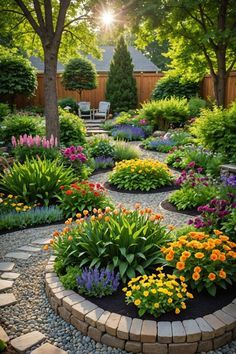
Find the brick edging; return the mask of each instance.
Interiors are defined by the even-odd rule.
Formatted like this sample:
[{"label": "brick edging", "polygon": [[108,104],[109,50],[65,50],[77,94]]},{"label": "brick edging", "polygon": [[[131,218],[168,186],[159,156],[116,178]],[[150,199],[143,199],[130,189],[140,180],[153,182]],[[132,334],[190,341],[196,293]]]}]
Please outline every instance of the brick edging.
[{"label": "brick edging", "polygon": [[89,336],[96,341],[117,348],[124,349],[128,352],[150,354],[180,354],[192,354],[214,350],[236,339],[236,297],[230,304],[211,314],[195,319],[171,322],[143,320],[137,318],[133,319],[129,317],[106,311],[71,290],[66,290],[63,286],[54,270],[54,263],[55,257],[51,256],[45,270],[45,275],[46,293],[50,303],[55,312],[67,322],[72,324],[85,335]]}]

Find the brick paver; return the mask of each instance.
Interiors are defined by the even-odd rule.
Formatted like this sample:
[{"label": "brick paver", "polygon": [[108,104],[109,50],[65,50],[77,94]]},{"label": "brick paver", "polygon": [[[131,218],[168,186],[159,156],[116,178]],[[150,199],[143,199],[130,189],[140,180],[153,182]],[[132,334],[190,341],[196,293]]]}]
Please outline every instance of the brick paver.
[{"label": "brick paver", "polygon": [[120,320],[119,325],[117,331],[117,337],[123,339],[129,339],[129,333],[131,326],[132,322],[132,318],[126,316],[122,316]]},{"label": "brick paver", "polygon": [[113,336],[116,336],[117,334],[117,330],[121,317],[121,315],[115,313],[111,313],[107,320],[105,325],[106,331],[109,334]]},{"label": "brick paver", "polygon": [[156,341],[157,331],[157,325],[156,321],[144,320],[143,323],[141,331],[141,342],[154,342]]},{"label": "brick paver", "polygon": [[186,334],[185,330],[181,321],[174,321],[171,323],[172,327],[173,341],[175,343],[180,343],[185,342],[186,338]]},{"label": "brick paver", "polygon": [[49,343],[45,343],[38,348],[32,351],[31,354],[68,354],[65,351]]},{"label": "brick paver", "polygon": [[3,328],[3,327],[0,326],[0,340],[1,340],[7,343],[9,342],[9,338],[7,334]]},{"label": "brick paver", "polygon": [[45,335],[41,333],[38,331],[33,331],[33,332],[23,335],[12,340],[11,341],[10,343],[14,349],[21,353],[26,351],[27,350],[28,350],[35,345],[41,342],[45,339]]},{"label": "brick paver", "polygon": [[9,306],[15,304],[17,301],[14,295],[15,294],[9,293],[5,294],[0,294],[0,307]]},{"label": "brick paver", "polygon": [[161,343],[171,343],[172,341],[172,329],[171,322],[167,322],[159,321],[158,324],[158,329],[157,327],[158,333],[158,342]]},{"label": "brick paver", "polygon": [[72,307],[72,314],[79,319],[79,320],[84,321],[85,315],[90,312],[96,308],[97,308],[97,305],[94,304],[89,301],[86,300],[73,306]]},{"label": "brick paver", "polygon": [[3,272],[11,271],[14,267],[15,265],[15,263],[11,262],[0,262],[0,271]]},{"label": "brick paver", "polygon": [[1,278],[4,279],[9,279],[13,280],[17,279],[20,275],[19,273],[11,272],[5,272],[1,274]]},{"label": "brick paver", "polygon": [[7,289],[11,289],[13,285],[13,281],[8,280],[0,279],[0,291],[7,290]]},{"label": "brick paver", "polygon": [[26,260],[30,258],[31,256],[31,254],[24,252],[10,252],[6,254],[5,257],[8,258],[13,258],[22,260]]},{"label": "brick paver", "polygon": [[187,342],[192,342],[197,341],[201,339],[201,331],[196,321],[194,320],[185,320],[182,322],[185,329],[187,338]]}]

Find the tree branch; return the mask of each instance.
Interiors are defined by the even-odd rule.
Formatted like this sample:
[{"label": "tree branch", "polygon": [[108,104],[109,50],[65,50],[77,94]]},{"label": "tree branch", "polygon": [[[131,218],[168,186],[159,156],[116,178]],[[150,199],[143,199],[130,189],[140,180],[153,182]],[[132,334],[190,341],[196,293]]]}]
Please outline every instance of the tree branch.
[{"label": "tree branch", "polygon": [[60,0],[60,7],[58,16],[56,25],[55,36],[56,42],[58,43],[58,47],[61,37],[65,20],[67,10],[70,4],[71,0]]},{"label": "tree branch", "polygon": [[227,74],[228,76],[236,63],[236,56],[231,63],[229,67],[226,72]]},{"label": "tree branch", "polygon": [[81,21],[80,20],[88,18],[88,17],[87,13],[86,15],[82,15],[74,19],[67,23],[63,26],[63,29],[69,26],[73,23],[77,21]]},{"label": "tree branch", "polygon": [[34,7],[36,14],[39,24],[42,34],[45,30],[45,25],[41,9],[40,4],[38,0],[33,0],[34,6]]},{"label": "tree branch", "polygon": [[208,53],[207,52],[206,48],[203,44],[202,47],[202,49],[206,59],[210,68],[211,75],[215,77],[216,77],[216,75],[213,64]]},{"label": "tree branch", "polygon": [[36,22],[32,15],[31,14],[32,11],[29,11],[25,4],[22,0],[14,0],[16,3],[21,9],[24,15],[33,28],[35,32],[40,36],[38,37],[42,37],[42,33],[39,26]]},{"label": "tree branch", "polygon": [[52,36],[54,32],[53,24],[52,11],[52,7],[51,0],[44,0],[44,9],[45,13],[46,29],[50,36]]}]

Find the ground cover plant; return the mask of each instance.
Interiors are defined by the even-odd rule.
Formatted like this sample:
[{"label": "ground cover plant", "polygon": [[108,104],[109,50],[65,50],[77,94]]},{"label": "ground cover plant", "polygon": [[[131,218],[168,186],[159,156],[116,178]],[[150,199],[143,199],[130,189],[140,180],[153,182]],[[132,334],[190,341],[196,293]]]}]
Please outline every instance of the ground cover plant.
[{"label": "ground cover plant", "polygon": [[133,126],[125,124],[120,125],[116,126],[112,129],[112,130],[111,134],[114,139],[119,140],[133,141],[137,140],[141,140],[145,138],[146,136],[146,134],[143,128],[141,127]]},{"label": "ground cover plant", "polygon": [[155,160],[140,160],[125,160],[118,163],[116,165],[109,177],[109,182],[115,186],[119,189],[130,190],[130,191],[135,190],[148,191],[172,184],[172,174],[168,168],[165,164]]},{"label": "ground cover plant", "polygon": [[103,209],[107,206],[112,204],[109,202],[105,188],[101,184],[97,183],[91,183],[88,181],[81,181],[83,182],[73,183],[69,185],[63,185],[60,187],[61,191],[61,195],[58,198],[60,202],[60,207],[63,211],[64,217],[75,217],[76,214],[80,212],[81,213],[87,210],[90,214],[95,208],[99,208]]},{"label": "ground cover plant", "polygon": [[202,232],[191,232],[185,235],[180,236],[177,240],[168,244],[168,246],[162,248],[162,251],[169,265],[175,268],[174,274],[178,276],[183,276],[193,290],[195,289],[199,292],[205,289],[213,296],[215,295],[218,287],[221,287],[225,289],[236,280],[236,269],[233,265],[235,262],[236,254],[235,250],[236,244],[230,240],[228,236],[224,235],[222,231],[214,230],[214,232],[209,234]]},{"label": "ground cover plant", "polygon": [[114,160],[119,162],[120,161],[124,160],[139,159],[140,157],[140,153],[138,148],[126,142],[122,141],[116,141],[114,145]]},{"label": "ground cover plant", "polygon": [[178,277],[174,275],[166,274],[162,271],[164,267],[159,267],[156,272],[149,276],[146,275],[131,279],[128,284],[123,290],[126,294],[126,303],[133,303],[138,307],[138,312],[140,317],[147,312],[157,317],[164,313],[174,310],[177,315],[182,311],[186,309],[186,302],[189,298],[193,298],[193,295],[187,291],[187,285],[183,276]]},{"label": "ground cover plant", "polygon": [[93,210],[93,215],[89,219],[84,211],[85,216],[77,215],[76,226],[71,226],[72,220],[70,220],[66,227],[61,233],[55,232],[54,237],[51,243],[55,253],[57,268],[62,275],[68,266],[91,267],[107,267],[111,270],[118,271],[123,282],[140,274],[144,274],[145,270],[161,263],[161,254],[160,249],[169,239],[169,235],[170,231],[160,224],[162,216],[153,212],[150,208],[140,209],[140,205],[136,205],[135,211],[128,210],[123,207],[112,210],[108,207],[103,210]]},{"label": "ground cover plant", "polygon": [[94,160],[94,166],[95,170],[104,169],[112,168],[114,165],[114,161],[112,157],[105,157],[101,156],[99,157],[95,157]]},{"label": "ground cover plant", "polygon": [[22,164],[18,162],[14,162],[13,166],[3,172],[0,176],[0,188],[3,192],[18,196],[20,202],[31,203],[39,203],[46,206],[57,201],[57,194],[61,193],[60,186],[63,185],[69,185],[75,178],[73,170],[69,167],[65,169],[64,165],[57,160],[52,161],[44,159],[43,160],[34,158],[28,159]]}]

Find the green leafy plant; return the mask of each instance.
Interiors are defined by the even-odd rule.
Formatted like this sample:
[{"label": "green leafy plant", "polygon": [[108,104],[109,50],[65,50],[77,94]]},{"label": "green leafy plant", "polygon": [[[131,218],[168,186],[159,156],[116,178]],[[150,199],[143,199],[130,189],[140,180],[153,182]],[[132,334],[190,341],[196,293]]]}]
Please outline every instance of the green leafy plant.
[{"label": "green leafy plant", "polygon": [[3,214],[13,211],[20,212],[25,212],[31,209],[32,206],[31,205],[27,205],[19,201],[18,196],[10,195],[12,194],[6,195],[3,194],[5,193],[0,193],[0,215]]},{"label": "green leafy plant", "polygon": [[163,130],[167,130],[171,124],[178,125],[185,122],[189,116],[189,111],[187,101],[187,99],[182,99],[174,97],[170,97],[172,98],[155,101],[154,100],[143,104],[140,112],[140,116],[144,117],[156,128]]},{"label": "green leafy plant", "polygon": [[208,103],[204,100],[197,97],[193,97],[189,100],[188,104],[189,108],[189,113],[190,117],[196,117],[200,115],[201,111],[203,108],[207,108]]},{"label": "green leafy plant", "polygon": [[7,348],[7,344],[1,339],[0,340],[0,352],[2,352]]},{"label": "green leafy plant", "polygon": [[116,164],[115,168],[109,177],[109,182],[115,186],[119,189],[130,190],[134,190],[149,191],[164,186],[170,185],[172,182],[172,176],[167,166],[167,165],[155,160],[125,160]]},{"label": "green leafy plant", "polygon": [[92,157],[101,157],[99,156],[108,157],[113,157],[114,153],[114,147],[110,140],[108,138],[102,137],[96,137],[96,136],[89,140],[89,150]]},{"label": "green leafy plant", "polygon": [[24,135],[25,134],[34,136],[38,134],[39,135],[43,135],[45,134],[40,134],[44,131],[42,118],[31,116],[17,114],[13,114],[4,118],[1,124],[0,138],[2,139],[5,144],[10,144],[12,136],[19,138],[20,135]]},{"label": "green leafy plant", "polygon": [[[160,253],[160,248],[167,242],[169,235],[165,227],[160,224],[162,217],[160,214],[154,214],[150,208],[132,211],[124,209],[116,209],[112,211],[107,207],[105,212],[99,211],[90,218],[80,218],[76,220],[77,226],[67,227],[60,233],[56,233],[52,243],[56,258],[60,265],[60,269],[76,265],[80,267],[107,267],[111,270],[119,271],[122,281],[125,282],[127,278],[132,278],[138,274],[144,274],[145,269],[151,269],[156,265],[161,263]],[[136,205],[137,209],[141,205]]]},{"label": "green leafy plant", "polygon": [[197,141],[205,147],[212,151],[221,153],[229,159],[235,162],[236,150],[236,146],[235,142],[236,138],[236,102],[228,109],[224,109],[215,107],[212,111],[208,109],[203,110],[198,118],[194,122],[190,128],[191,133],[195,136]]},{"label": "green leafy plant", "polygon": [[0,121],[9,114],[10,114],[10,109],[8,104],[4,103],[0,103]]},{"label": "green leafy plant", "polygon": [[154,273],[150,276],[144,275],[130,280],[127,287],[122,290],[126,293],[126,303],[132,303],[138,307],[139,316],[143,315],[147,312],[157,317],[164,313],[175,310],[175,314],[179,314],[182,310],[186,309],[186,300],[193,297],[193,295],[187,291],[187,285],[184,280],[184,277],[177,278],[175,275],[166,274],[162,272],[163,267],[157,268],[158,274]]},{"label": "green leafy plant", "polygon": [[70,184],[74,178],[73,170],[70,168],[65,169],[63,164],[60,164],[58,160],[50,161],[49,160],[33,159],[29,160],[28,157],[23,164],[16,161],[10,169],[1,174],[0,187],[4,192],[13,194],[18,196],[19,200],[28,203],[39,203],[46,206],[50,203],[55,202],[57,195],[60,191],[60,186],[63,185]]},{"label": "green leafy plant", "polygon": [[184,79],[180,76],[178,75],[176,76],[166,76],[157,81],[156,87],[154,89],[152,93],[152,98],[156,100],[159,100],[172,97],[173,96],[181,98],[186,98],[188,99],[194,96],[200,91],[200,87],[199,83],[189,80]]},{"label": "green leafy plant", "polygon": [[65,97],[67,98],[63,98],[59,100],[58,101],[58,106],[62,108],[62,109],[66,109],[64,108],[69,107],[69,112],[74,114],[78,114],[78,105],[76,101],[74,101],[76,100],[70,97]]},{"label": "green leafy plant", "polygon": [[77,277],[82,274],[80,273],[82,272],[80,267],[78,266],[68,266],[66,269],[66,274],[62,275],[59,276],[61,282],[66,289],[77,290]]},{"label": "green leafy plant", "polygon": [[231,239],[235,242],[236,242],[236,209],[233,209],[231,213],[224,219],[226,220],[222,222],[222,232],[223,230],[225,234],[230,236]]},{"label": "green leafy plant", "polygon": [[137,159],[140,157],[140,153],[138,148],[126,142],[121,141],[117,141],[114,145],[114,157],[115,161],[129,160],[133,159]]},{"label": "green leafy plant", "polygon": [[92,212],[94,208],[100,208],[104,209],[106,206],[111,205],[111,203],[108,198],[105,189],[102,185],[98,183],[94,184],[87,181],[83,181],[79,183],[74,183],[68,186],[61,186],[62,191],[61,196],[58,197],[61,203],[60,207],[63,211],[64,215],[67,217],[74,217],[78,212],[82,212],[86,209],[86,212]]},{"label": "green leafy plant", "polygon": [[168,264],[169,265],[175,268],[174,274],[178,276],[183,276],[192,289],[196,289],[200,293],[204,288],[208,291],[210,295],[215,296],[218,286],[226,289],[229,284],[231,285],[236,279],[236,270],[233,265],[235,262],[235,253],[234,251],[235,243],[231,242],[228,237],[218,230],[214,230],[214,233],[208,234],[201,232],[191,232],[185,235],[180,236],[177,240],[168,244],[168,246],[162,248],[162,251]]},{"label": "green leafy plant", "polygon": [[63,219],[63,214],[59,207],[55,206],[48,207],[40,207],[29,209],[23,212],[10,212],[1,214],[0,223],[0,230],[3,231],[3,230],[22,229],[30,226],[34,226],[44,224],[50,224],[59,221]]},{"label": "green leafy plant", "polygon": [[76,145],[81,145],[85,143],[85,137],[86,129],[84,123],[81,118],[71,113],[61,110],[59,110],[60,130],[60,140],[61,144],[67,147],[67,146]]}]

